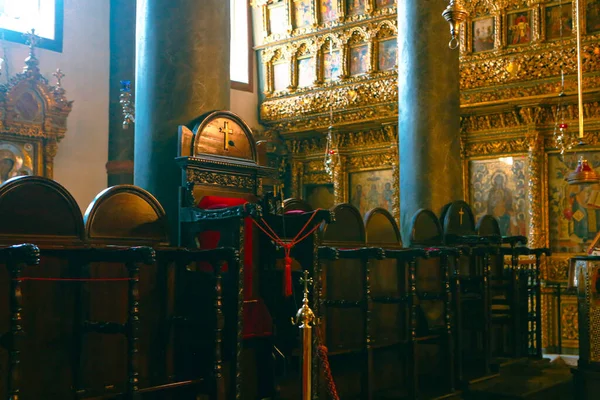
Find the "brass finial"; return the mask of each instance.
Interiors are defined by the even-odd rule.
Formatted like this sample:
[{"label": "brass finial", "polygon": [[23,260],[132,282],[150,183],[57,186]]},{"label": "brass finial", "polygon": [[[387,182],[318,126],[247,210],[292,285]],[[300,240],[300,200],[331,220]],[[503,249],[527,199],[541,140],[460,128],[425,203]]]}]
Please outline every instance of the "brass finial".
[{"label": "brass finial", "polygon": [[26,42],[29,46],[29,56],[25,60],[25,66],[23,70],[24,73],[32,73],[39,74],[40,72],[38,67],[39,63],[38,59],[35,55],[35,49],[40,40],[39,36],[35,34],[35,29],[30,29],[32,30],[22,35],[26,38]]},{"label": "brass finial", "polygon": [[292,323],[299,326],[301,328],[313,326],[315,322],[315,316],[312,310],[310,309],[309,304],[308,296],[309,292],[309,285],[313,285],[313,279],[309,277],[309,272],[305,269],[304,276],[299,280],[304,286],[303,306],[298,310],[295,318],[292,318]]}]

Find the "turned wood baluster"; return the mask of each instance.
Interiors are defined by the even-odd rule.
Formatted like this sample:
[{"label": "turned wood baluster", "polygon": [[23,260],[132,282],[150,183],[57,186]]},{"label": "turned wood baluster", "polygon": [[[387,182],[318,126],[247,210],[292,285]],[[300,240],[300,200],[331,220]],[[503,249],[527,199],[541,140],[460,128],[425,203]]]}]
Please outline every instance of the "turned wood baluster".
[{"label": "turned wood baluster", "polygon": [[232,270],[237,265],[237,281],[238,289],[237,298],[237,324],[235,374],[235,400],[242,400],[242,360],[243,338],[244,295],[244,237],[245,232],[244,227],[244,220],[240,218],[239,233],[239,252],[238,256],[231,266]]},{"label": "turned wood baluster", "polygon": [[139,332],[139,280],[140,276],[139,271],[139,266],[136,262],[127,263],[127,269],[129,274],[128,295],[128,313],[127,330],[128,352],[128,385],[127,390],[128,398],[137,398],[136,394],[139,389],[139,374],[138,370],[139,356],[139,340],[138,336]]},{"label": "turned wood baluster", "polygon": [[409,327],[408,350],[408,372],[409,398],[412,399],[417,398],[418,388],[419,385],[416,372],[418,368],[417,362],[416,351],[417,327],[417,311],[418,305],[416,281],[416,262],[414,259],[409,261],[408,265],[409,269],[408,278],[409,291],[408,302],[410,308],[408,322]]},{"label": "turned wood baluster", "polygon": [[23,340],[24,332],[22,326],[22,282],[19,280],[24,264],[10,260],[7,267],[10,277],[10,296],[9,300],[10,314],[10,335],[8,349],[8,369],[7,391],[9,400],[20,400],[21,372],[20,354],[23,346]]},{"label": "turned wood baluster", "polygon": [[371,338],[371,330],[372,302],[370,276],[370,259],[362,259],[363,267],[363,280],[364,284],[363,289],[363,294],[364,298],[363,300],[365,316],[364,325],[365,336],[366,374],[364,393],[367,395],[363,398],[370,400],[373,398],[374,379],[373,374],[374,369],[373,352]]},{"label": "turned wood baluster", "polygon": [[541,314],[541,283],[540,274],[541,254],[536,254],[534,277],[535,279],[535,328],[536,336],[535,341],[536,347],[534,356],[541,358],[542,356],[542,337]]},{"label": "turned wood baluster", "polygon": [[449,260],[450,255],[445,255],[440,258],[443,274],[444,294],[444,307],[446,331],[447,361],[448,375],[447,373],[449,386],[451,391],[454,391],[455,379],[454,350],[454,344],[452,327],[453,325],[453,317],[451,277],[451,267]]},{"label": "turned wood baluster", "polygon": [[223,366],[222,353],[223,339],[222,334],[224,327],[223,302],[222,272],[225,262],[219,262],[214,264],[215,278],[215,304],[214,302],[216,320],[215,327],[215,357],[214,364],[215,386],[216,400],[225,400],[225,384],[223,374]]}]

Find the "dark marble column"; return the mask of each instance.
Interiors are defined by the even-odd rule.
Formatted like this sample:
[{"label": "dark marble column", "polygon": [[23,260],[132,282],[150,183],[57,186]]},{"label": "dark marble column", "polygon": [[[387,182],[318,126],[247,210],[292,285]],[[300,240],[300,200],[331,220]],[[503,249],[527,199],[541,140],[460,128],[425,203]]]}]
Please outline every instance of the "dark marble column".
[{"label": "dark marble column", "polygon": [[120,80],[131,80],[133,89],[135,74],[135,48],[136,16],[136,0],[111,0],[110,9],[110,46],[109,111],[109,149],[108,162],[106,166],[108,177],[108,186],[133,183],[134,128],[132,124],[128,129],[124,129],[122,124],[123,120],[122,109],[120,102]]},{"label": "dark marble column", "polygon": [[459,50],[450,50],[447,45],[450,38],[448,25],[441,14],[448,4],[448,0],[404,0],[398,2],[398,47],[399,115],[400,197],[401,225],[403,239],[408,245],[411,219],[417,210],[427,207],[439,215],[442,207],[450,201],[462,199],[462,170],[460,157],[459,84]]},{"label": "dark marble column", "polygon": [[210,110],[229,108],[230,75],[229,53],[230,43],[229,1],[219,0],[137,0],[136,100],[135,149],[134,183],[154,194],[166,210],[171,228],[172,243],[177,241],[178,189],[181,183],[180,170],[173,160],[177,155],[177,138],[179,125],[190,123],[193,119]]}]

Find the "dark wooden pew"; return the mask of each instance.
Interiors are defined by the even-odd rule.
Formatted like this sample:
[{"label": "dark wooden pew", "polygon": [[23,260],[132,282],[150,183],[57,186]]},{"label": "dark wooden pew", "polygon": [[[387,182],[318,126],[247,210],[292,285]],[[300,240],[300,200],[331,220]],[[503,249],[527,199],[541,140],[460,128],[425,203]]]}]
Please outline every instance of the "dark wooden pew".
[{"label": "dark wooden pew", "polygon": [[414,285],[412,289],[414,322],[415,361],[417,381],[417,399],[423,396],[436,397],[455,391],[456,380],[462,372],[461,354],[457,350],[461,342],[460,334],[457,330],[461,317],[456,305],[459,301],[458,293],[459,283],[455,274],[456,261],[462,253],[459,248],[443,246],[443,235],[441,225],[434,213],[429,210],[420,210],[413,216],[410,240],[411,248],[425,250],[425,257],[418,258],[410,275]]},{"label": "dark wooden pew", "polygon": [[[14,374],[6,390],[19,393],[21,399],[88,398],[134,398],[195,399],[202,394],[215,399],[225,399],[224,364],[221,360],[224,325],[220,313],[223,298],[220,270],[227,262],[232,270],[236,270],[240,255],[236,249],[193,250],[168,247],[164,210],[149,193],[132,186],[110,188],[100,194],[90,206],[84,220],[72,196],[56,182],[39,177],[20,177],[7,182],[0,187],[0,243],[7,245],[28,241],[39,243],[40,267],[21,266],[22,274],[18,281],[0,273],[0,285],[8,296],[10,285],[17,284],[22,298],[22,340],[10,345],[21,346],[19,375]],[[177,335],[173,333],[177,321],[188,320],[187,316],[177,308],[175,275],[184,270],[194,276],[203,275],[194,289],[205,292],[200,308],[204,313],[199,321],[201,334],[192,339],[200,350],[187,357],[188,365],[178,366],[173,343],[181,342],[181,335],[192,337],[197,333],[184,323]],[[0,329],[7,332],[10,309],[0,308],[3,316]],[[202,262],[212,267],[210,275],[193,272]]]},{"label": "dark wooden pew", "polygon": [[239,265],[239,250],[228,247],[203,250],[168,246],[167,225],[166,216],[160,203],[147,191],[131,185],[120,185],[108,189],[99,194],[89,207],[84,218],[88,243],[108,245],[145,245],[154,249],[157,260],[142,278],[140,289],[142,300],[140,319],[140,352],[146,357],[141,366],[141,381],[137,393],[195,399],[199,395],[204,394],[216,399],[226,399],[226,372],[232,357],[224,357],[224,329],[234,332],[234,350],[237,327],[235,318],[232,327],[225,324],[224,313],[223,270],[231,269],[236,276]]},{"label": "dark wooden pew", "polygon": [[5,390],[2,395],[9,399],[20,398],[21,388],[21,354],[24,349],[22,321],[23,316],[21,272],[25,267],[39,265],[39,249],[30,243],[0,248],[0,265],[6,266],[8,290],[6,292],[5,302],[0,302],[9,308],[7,313],[9,317],[8,323],[9,327],[7,331],[0,332],[0,343],[7,353],[6,367],[4,375],[1,381],[5,382]]}]

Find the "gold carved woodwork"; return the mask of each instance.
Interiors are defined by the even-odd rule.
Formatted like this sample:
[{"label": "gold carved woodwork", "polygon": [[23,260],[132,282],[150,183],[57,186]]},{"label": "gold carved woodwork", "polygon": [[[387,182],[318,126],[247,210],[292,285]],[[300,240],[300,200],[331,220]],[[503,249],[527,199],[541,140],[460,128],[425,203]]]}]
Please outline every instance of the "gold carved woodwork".
[{"label": "gold carved woodwork", "polygon": [[[64,90],[61,85],[61,81],[64,76],[58,69],[54,75],[58,79],[55,86],[49,84],[47,79],[41,75],[37,66],[37,60],[30,49],[30,56],[27,61],[24,71],[11,78],[8,84],[0,85],[0,143],[3,150],[3,167],[7,163],[13,163],[11,168],[2,179],[25,174],[33,174],[53,179],[54,159],[58,150],[58,144],[65,136],[67,125],[67,117],[71,111],[73,102],[66,99]],[[23,150],[17,154],[9,150],[10,146]]]},{"label": "gold carved woodwork", "polygon": [[220,173],[187,169],[187,181],[196,184],[212,185],[216,186],[225,187],[240,188],[250,190],[254,190],[257,186],[257,179],[250,176],[231,175]]}]

